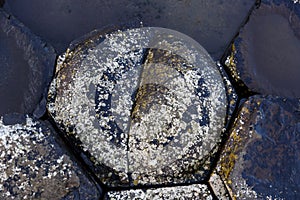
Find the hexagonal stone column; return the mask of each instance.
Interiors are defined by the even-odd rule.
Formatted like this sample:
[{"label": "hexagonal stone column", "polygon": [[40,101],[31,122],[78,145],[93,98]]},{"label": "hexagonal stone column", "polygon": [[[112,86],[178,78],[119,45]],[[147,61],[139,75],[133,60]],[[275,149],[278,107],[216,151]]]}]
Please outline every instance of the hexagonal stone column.
[{"label": "hexagonal stone column", "polygon": [[294,0],[262,0],[260,4],[259,8],[255,9],[251,15],[249,20],[241,30],[234,42],[231,54],[226,61],[227,66],[231,69],[232,75],[240,85],[245,85],[252,91],[257,92],[261,94],[276,95],[284,97],[300,97],[300,92],[299,88],[300,80],[300,69],[299,65],[300,59],[299,55],[300,49],[300,4],[292,2]]},{"label": "hexagonal stone column", "polygon": [[0,118],[0,199],[59,199],[63,200],[70,199],[76,200],[85,199],[99,199],[101,194],[94,182],[90,180],[69,155],[66,150],[63,149],[58,142],[58,138],[54,136],[54,132],[46,126],[46,123],[42,123],[24,115],[15,115],[10,114]]},{"label": "hexagonal stone column", "polygon": [[56,55],[54,49],[49,45],[42,41],[38,36],[34,35],[31,31],[15,18],[0,9],[0,79],[0,97],[1,101],[0,108],[0,115],[16,112],[25,114],[32,113],[37,117],[41,117],[46,111],[46,104],[47,88],[51,81],[54,68]]},{"label": "hexagonal stone column", "polygon": [[210,180],[211,185],[220,199],[229,199],[226,194],[227,189],[233,199],[300,199],[300,180],[298,176],[300,172],[300,113],[300,99],[287,99],[270,96],[253,96],[243,104],[236,120],[229,139],[227,142],[223,151],[215,173]]},{"label": "hexagonal stone column", "polygon": [[58,61],[56,75],[50,87],[48,107],[49,112],[59,127],[69,138],[73,138],[79,145],[75,148],[81,148],[94,163],[94,171],[102,182],[110,186],[123,186],[143,184],[160,184],[190,182],[202,180],[209,165],[208,158],[219,141],[226,116],[227,100],[225,89],[222,78],[215,64],[207,53],[197,42],[183,34],[172,30],[162,28],[146,27],[113,32],[108,34],[93,33],[80,42],[72,44],[70,48]]}]

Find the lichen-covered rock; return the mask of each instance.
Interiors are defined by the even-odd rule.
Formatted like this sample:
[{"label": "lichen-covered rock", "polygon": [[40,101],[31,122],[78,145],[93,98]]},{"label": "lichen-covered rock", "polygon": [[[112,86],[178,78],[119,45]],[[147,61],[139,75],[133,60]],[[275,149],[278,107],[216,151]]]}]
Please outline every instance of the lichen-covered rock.
[{"label": "lichen-covered rock", "polygon": [[[58,144],[49,129],[42,124],[33,120],[28,117],[11,115],[7,115],[4,120],[1,116],[0,128],[0,198],[4,200],[15,199],[90,199],[97,199],[100,195],[95,185],[80,171],[78,167]],[[14,121],[19,123],[13,124],[6,124]]]},{"label": "lichen-covered rock", "polygon": [[14,17],[7,14],[0,8],[0,72],[0,97],[1,101],[0,108],[0,115],[16,112],[21,113],[33,113],[37,117],[42,116],[46,110],[46,96],[48,84],[50,83],[55,64],[55,59],[56,55],[52,47],[43,42],[26,27],[16,19]]},{"label": "lichen-covered rock", "polygon": [[79,141],[81,149],[86,152],[99,170],[94,171],[105,184],[112,186],[123,185],[152,184],[163,184],[202,180],[204,171],[209,169],[208,157],[217,147],[224,126],[227,108],[227,99],[223,80],[215,64],[205,50],[196,42],[190,38],[178,32],[162,28],[152,28],[148,27],[117,31],[107,35],[93,34],[80,43],[71,45],[71,47],[58,62],[56,76],[50,87],[48,107],[49,112],[59,127],[66,133],[68,138],[72,138]]},{"label": "lichen-covered rock", "polygon": [[254,10],[251,15],[249,20],[246,24],[240,31],[239,35],[235,40],[231,52],[225,63],[230,69],[232,75],[240,85],[246,85],[252,91],[264,94],[270,94],[285,97],[300,97],[300,92],[299,88],[300,82],[300,66],[299,68],[300,59],[299,55],[300,49],[300,4],[296,3],[290,0],[262,0],[259,8]]},{"label": "lichen-covered rock", "polygon": [[231,200],[230,195],[227,189],[226,185],[219,174],[214,170],[210,177],[209,182],[209,183],[214,194],[217,198],[218,199],[227,200]]},{"label": "lichen-covered rock", "polygon": [[[300,172],[299,164],[300,156],[300,99],[285,99],[277,97],[267,96],[253,96],[243,104],[236,120],[229,139],[222,153],[221,158],[217,166],[217,174],[219,174],[229,190],[232,198],[237,199],[300,199],[300,184],[298,175]],[[212,187],[214,187],[214,180],[210,180]]]},{"label": "lichen-covered rock", "polygon": [[192,185],[184,186],[166,187],[154,189],[148,189],[142,190],[142,189],[119,191],[113,191],[109,192],[105,195],[105,199],[108,200],[117,200],[138,199],[144,200],[163,199],[169,200],[178,199],[188,199],[192,200],[196,199],[201,200],[212,200],[213,198],[209,191],[207,186],[203,184],[194,184]]}]

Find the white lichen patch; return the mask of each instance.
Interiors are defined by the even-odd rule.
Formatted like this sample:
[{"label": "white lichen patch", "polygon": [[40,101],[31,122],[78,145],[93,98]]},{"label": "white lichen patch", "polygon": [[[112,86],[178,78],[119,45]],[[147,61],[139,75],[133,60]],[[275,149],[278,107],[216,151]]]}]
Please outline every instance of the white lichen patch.
[{"label": "white lichen patch", "polygon": [[229,200],[230,198],[230,196],[226,188],[226,186],[221,178],[217,173],[215,170],[211,175],[210,180],[209,178],[209,183],[214,193],[217,197],[219,199],[225,200]]},{"label": "white lichen patch", "polygon": [[193,199],[204,200],[212,200],[213,198],[210,193],[206,185],[198,184],[193,184],[195,185],[184,186],[170,187],[166,187],[154,189],[141,190],[139,189],[135,190],[115,191],[108,192],[105,199],[116,200],[138,199],[145,200],[150,200],[167,199],[171,200],[176,199],[188,199],[195,200]]},{"label": "white lichen patch", "polygon": [[[178,32],[161,28],[139,28],[123,31],[118,31],[105,36],[99,44],[83,47],[84,51],[76,51],[69,53],[70,57],[60,61],[56,79],[52,83],[49,94],[48,110],[60,127],[69,134],[73,134],[82,144],[82,148],[93,156],[95,164],[105,165],[125,183],[129,183],[129,178],[127,174],[132,174],[133,184],[152,184],[174,182],[161,177],[166,175],[179,178],[182,183],[186,178],[182,173],[199,165],[198,161],[207,156],[216,145],[220,138],[226,114],[227,102],[223,81],[216,66],[208,54],[200,45],[190,38]],[[107,184],[111,184],[108,175],[102,174],[100,178]]]},{"label": "white lichen patch", "polygon": [[0,199],[60,199],[68,194],[72,188],[79,187],[79,179],[73,169],[72,161],[70,159],[67,155],[57,153],[53,144],[49,142],[50,132],[51,131],[43,129],[40,124],[27,117],[25,124],[4,125],[1,117],[0,122]]}]

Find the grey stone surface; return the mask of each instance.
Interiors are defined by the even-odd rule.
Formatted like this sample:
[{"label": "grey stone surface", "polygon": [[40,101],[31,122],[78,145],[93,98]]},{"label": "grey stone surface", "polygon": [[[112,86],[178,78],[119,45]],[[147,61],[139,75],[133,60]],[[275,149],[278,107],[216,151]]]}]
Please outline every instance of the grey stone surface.
[{"label": "grey stone surface", "polygon": [[16,112],[21,113],[32,113],[36,110],[35,114],[38,118],[45,113],[46,109],[45,100],[45,96],[47,92],[47,88],[51,80],[55,64],[56,55],[53,48],[45,43],[38,37],[33,34],[29,29],[12,16],[10,16],[0,8],[0,68],[1,72],[0,77],[0,97],[1,101],[0,108],[0,115]]},{"label": "grey stone surface", "polygon": [[78,0],[54,0],[50,1],[30,0],[22,1],[7,1],[4,8],[26,24],[30,29],[50,43],[61,53],[65,51],[71,41],[95,29],[100,29],[107,26],[118,26],[124,24],[133,24],[137,22],[143,22],[145,26],[162,27],[176,30],[190,36],[204,46],[215,60],[220,59],[226,48],[244,21],[255,2],[255,0],[173,0],[167,0],[163,1],[159,0],[121,0],[109,0],[111,1],[99,0],[86,1]]},{"label": "grey stone surface", "polygon": [[300,59],[298,55],[300,51],[300,4],[296,3],[290,0],[263,0],[259,8],[254,10],[245,26],[240,31],[239,36],[234,40],[235,61],[229,56],[227,60],[227,65],[232,64],[233,71],[236,71],[235,77],[243,82],[250,90],[264,94],[278,95],[284,97],[300,97],[300,92],[299,88],[300,82],[300,69],[299,65]]},{"label": "grey stone surface", "polygon": [[124,191],[113,191],[109,192],[106,194],[104,199],[109,200],[124,200],[131,199],[150,200],[167,199],[171,200],[176,199],[187,199],[192,200],[196,199],[201,200],[212,200],[213,198],[210,193],[206,185],[202,184],[192,184],[194,185],[183,186],[167,187],[163,187],[155,189],[147,189],[143,190],[139,189],[133,190],[135,189]]},{"label": "grey stone surface", "polygon": [[[105,36],[97,35],[91,36],[78,45],[72,45],[76,48],[68,50],[58,62],[56,77],[52,83],[49,94],[48,110],[60,128],[70,136],[74,135],[81,143],[82,149],[90,154],[94,163],[100,167],[104,165],[109,168],[101,169],[98,175],[104,183],[113,186],[125,184],[125,185],[174,183],[200,180],[204,178],[203,172],[209,168],[205,164],[220,138],[225,121],[228,104],[223,80],[215,64],[207,53],[197,42],[182,34],[168,29],[147,27],[114,32]],[[113,183],[118,179],[119,183]]]},{"label": "grey stone surface", "polygon": [[299,127],[300,123],[300,99],[285,99],[277,97],[267,96],[253,96],[243,104],[236,120],[229,139],[226,144],[220,160],[217,166],[217,172],[221,177],[227,188],[230,192],[232,198],[241,199],[298,199],[300,194],[299,179],[297,174],[299,174],[300,131]]},{"label": "grey stone surface", "polygon": [[[20,116],[17,124],[6,124],[3,122],[12,122],[12,119],[5,120],[1,116],[0,128],[0,198],[4,200],[17,199],[71,199],[75,200],[92,199],[100,199],[100,192],[93,182],[87,178],[85,173],[83,173],[76,163],[72,160],[68,154],[57,142],[52,132],[42,123],[38,122],[25,115],[23,123]],[[5,118],[15,118],[17,117],[8,115]]]}]

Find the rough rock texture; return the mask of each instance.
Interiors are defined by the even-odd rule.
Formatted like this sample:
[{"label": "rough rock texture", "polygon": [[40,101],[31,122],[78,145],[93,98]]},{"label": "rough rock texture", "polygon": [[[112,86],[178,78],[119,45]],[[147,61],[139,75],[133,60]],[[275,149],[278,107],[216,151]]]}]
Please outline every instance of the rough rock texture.
[{"label": "rough rock texture", "polygon": [[241,30],[238,37],[235,39],[231,54],[227,59],[225,64],[230,67],[233,77],[237,80],[244,83],[251,91],[266,94],[278,95],[284,97],[300,97],[300,92],[299,88],[300,82],[300,66],[299,68],[300,59],[299,55],[300,49],[300,4],[295,4],[289,0],[263,0],[259,8],[254,10],[247,23]]},{"label": "rough rock texture", "polygon": [[104,183],[113,186],[119,185],[156,184],[174,183],[201,180],[204,178],[204,172],[208,169],[207,162],[210,155],[217,147],[224,126],[227,108],[227,99],[223,80],[215,64],[205,50],[194,40],[178,32],[161,28],[138,28],[124,31],[116,31],[111,34],[102,36],[96,33],[78,44],[74,44],[58,62],[56,77],[52,83],[49,93],[48,110],[60,128],[71,138],[78,140],[83,150],[90,155],[92,160],[100,170],[97,174]]},{"label": "rough rock texture", "polygon": [[108,1],[102,0],[91,0],[87,1],[77,0],[53,0],[49,1],[31,0],[23,1],[7,1],[4,8],[18,18],[38,35],[44,38],[54,46],[59,53],[63,53],[71,41],[95,29],[101,29],[102,27],[143,22],[145,26],[162,27],[176,30],[188,35],[198,41],[212,56],[215,60],[220,59],[226,48],[244,21],[256,0],[207,0],[203,1],[195,0],[167,0],[163,1],[159,0],[121,0],[112,0]]},{"label": "rough rock texture", "polygon": [[163,199],[167,199],[171,200],[176,199],[188,199],[192,200],[196,199],[201,200],[212,200],[213,198],[210,193],[206,185],[202,184],[193,184],[195,185],[184,186],[170,187],[166,187],[154,189],[149,189],[143,190],[139,189],[135,190],[119,191],[113,191],[109,192],[106,194],[104,199],[109,200],[117,200],[138,199],[144,200]]},{"label": "rough rock texture", "polygon": [[16,112],[21,113],[34,113],[38,118],[46,112],[46,99],[42,97],[46,95],[47,87],[50,82],[54,68],[56,55],[53,48],[41,41],[41,39],[31,33],[31,31],[13,17],[8,15],[0,7],[0,72],[0,97],[1,101],[0,108],[0,115]]},{"label": "rough rock texture", "polygon": [[217,167],[217,173],[220,175],[230,191],[233,198],[242,199],[299,199],[300,190],[298,173],[300,173],[299,163],[300,157],[300,99],[285,99],[277,97],[267,96],[254,96],[249,98],[242,106],[235,124]]},{"label": "rough rock texture", "polygon": [[227,200],[231,200],[229,192],[226,187],[226,185],[219,174],[215,171],[214,170],[210,177],[209,182],[209,183],[214,194],[218,199]]},{"label": "rough rock texture", "polygon": [[[73,199],[77,200],[84,199],[98,199],[100,195],[95,185],[82,173],[78,167],[58,144],[53,134],[45,125],[35,121],[28,117],[12,115],[7,115],[3,120],[2,116],[0,123],[0,198],[4,200],[15,199]],[[12,124],[10,124],[16,122],[18,123]]]}]

